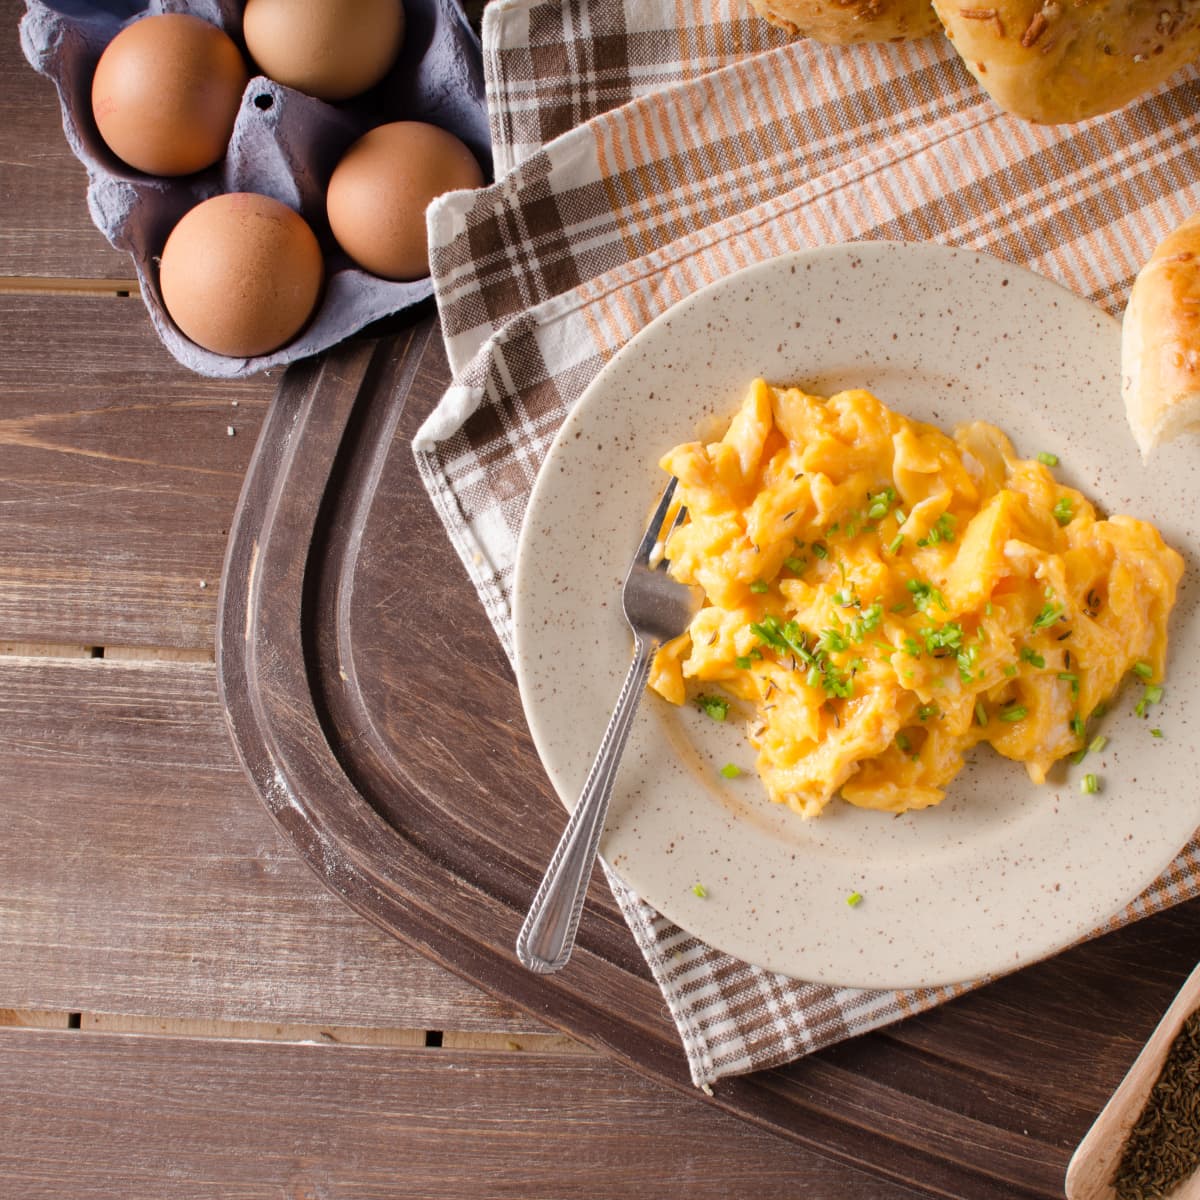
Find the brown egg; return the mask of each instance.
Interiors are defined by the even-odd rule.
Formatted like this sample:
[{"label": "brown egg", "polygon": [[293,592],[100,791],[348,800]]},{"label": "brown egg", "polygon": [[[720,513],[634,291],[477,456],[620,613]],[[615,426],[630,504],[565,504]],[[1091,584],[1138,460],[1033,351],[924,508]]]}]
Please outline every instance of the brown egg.
[{"label": "brown egg", "polygon": [[438,127],[420,122],[397,122],[373,128],[350,147],[333,172],[327,189],[327,214],[332,231],[339,245],[357,264],[373,274],[393,280],[413,280],[430,274],[425,211],[432,200],[448,191],[482,186],[483,172],[469,148],[454,135]]},{"label": "brown egg", "polygon": [[397,58],[403,42],[406,18],[400,0],[263,0],[248,0],[244,11],[243,34],[248,51],[263,74],[280,83],[328,101],[343,100],[363,92],[380,81]]},{"label": "brown egg", "polygon": [[106,47],[97,65],[92,87],[92,108],[97,127],[105,143],[124,163],[147,173],[168,176],[188,175],[215,163],[224,155],[249,75],[235,43],[218,27],[189,14],[173,13],[146,17],[123,29]]},{"label": "brown egg", "polygon": [[251,193],[229,193],[206,200],[188,212],[172,230],[161,255],[159,282],[165,308],[184,335],[214,353],[235,357],[265,355],[290,341],[308,322],[317,305],[323,281],[323,261],[316,237],[302,217],[278,200]]}]

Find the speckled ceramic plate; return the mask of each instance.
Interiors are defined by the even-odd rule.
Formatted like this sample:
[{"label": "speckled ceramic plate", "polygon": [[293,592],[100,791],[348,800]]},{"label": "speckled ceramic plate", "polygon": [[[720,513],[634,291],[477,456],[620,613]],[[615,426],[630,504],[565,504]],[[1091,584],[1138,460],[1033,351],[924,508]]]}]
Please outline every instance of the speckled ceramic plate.
[{"label": "speckled ceramic plate", "polygon": [[[632,645],[620,609],[620,582],[664,481],[656,462],[674,443],[722,432],[755,375],[826,394],[845,386],[867,386],[892,408],[948,429],[970,418],[998,423],[1026,456],[1049,450],[1061,456],[1060,477],[1108,510],[1152,519],[1189,562],[1175,615],[1165,699],[1146,722],[1132,714],[1136,695],[1127,688],[1103,723],[1109,746],[1081,766],[1059,768],[1041,788],[1030,784],[1023,768],[980,746],[939,807],[898,816],[860,810],[839,801],[808,823],[766,800],[742,729],[646,696],[618,779],[601,853],[632,890],[674,922],[729,954],[795,977],[843,985],[893,987],[944,984],[1004,972],[1049,954],[1094,930],[1154,881],[1200,824],[1200,798],[1189,714],[1198,711],[1195,551],[1199,513],[1195,445],[1168,447],[1149,469],[1142,465],[1124,417],[1119,386],[1119,324],[1092,305],[1038,276],[977,254],[929,245],[874,243],[825,248],[757,265],[699,292],[652,323],[601,371],[562,428],[534,489],[519,548],[515,604],[518,679],[537,749],[565,805],[575,802],[628,665]],[[1102,777],[1100,795],[1082,795],[1078,778],[1085,769]],[[735,781],[717,773],[729,761],[747,768]]]}]

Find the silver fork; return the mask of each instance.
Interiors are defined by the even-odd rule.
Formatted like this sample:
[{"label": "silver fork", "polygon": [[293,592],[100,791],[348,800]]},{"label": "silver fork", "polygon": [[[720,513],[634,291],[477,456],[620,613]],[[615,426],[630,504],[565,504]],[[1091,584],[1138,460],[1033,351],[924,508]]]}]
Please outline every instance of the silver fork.
[{"label": "silver fork", "polygon": [[533,972],[550,973],[560,970],[570,958],[618,767],[658,647],[684,631],[695,610],[692,590],[670,578],[665,553],[655,562],[654,551],[682,521],[686,512],[681,506],[667,532],[662,531],[678,481],[671,478],[640,542],[622,589],[623,613],[634,635],[634,656],[584,787],[535,896],[516,943],[518,959]]}]

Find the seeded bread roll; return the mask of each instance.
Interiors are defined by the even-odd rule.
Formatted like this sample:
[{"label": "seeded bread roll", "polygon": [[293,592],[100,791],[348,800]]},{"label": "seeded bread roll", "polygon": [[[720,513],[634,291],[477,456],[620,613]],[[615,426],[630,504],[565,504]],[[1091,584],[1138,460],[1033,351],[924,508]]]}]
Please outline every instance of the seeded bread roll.
[{"label": "seeded bread roll", "polygon": [[1076,121],[1117,109],[1165,81],[1175,71],[1200,56],[1200,11],[1191,0],[932,0],[939,16],[964,62],[990,96],[1006,111],[1036,123],[1054,124]]},{"label": "seeded bread roll", "polygon": [[1122,385],[1127,417],[1144,460],[1155,447],[1189,430],[1200,428],[1200,214],[1187,220],[1161,242],[1136,278],[1123,319],[1122,340]]},{"label": "seeded bread roll", "polygon": [[796,36],[803,36],[827,44],[846,44],[920,38],[941,30],[941,25],[929,0],[751,0],[752,7],[767,20]]}]

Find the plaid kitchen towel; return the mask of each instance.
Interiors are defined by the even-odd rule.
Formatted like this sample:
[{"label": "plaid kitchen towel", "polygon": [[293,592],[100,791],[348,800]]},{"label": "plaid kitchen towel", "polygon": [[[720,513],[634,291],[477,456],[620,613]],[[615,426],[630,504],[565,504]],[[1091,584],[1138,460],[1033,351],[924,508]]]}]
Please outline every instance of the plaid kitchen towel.
[{"label": "plaid kitchen towel", "polygon": [[[946,39],[837,48],[788,38],[730,0],[629,0],[594,6],[582,0],[499,0],[486,10],[482,38],[498,182],[484,190],[445,197],[429,210],[433,276],[454,381],[413,442],[421,475],[504,646],[512,654],[511,585],[519,527],[539,467],[564,416],[602,366],[652,318],[709,282],[784,252],[852,240],[933,241],[977,249],[1053,278],[1114,314],[1121,312],[1135,273],[1164,234],[1200,207],[1200,135],[1194,122],[1200,73],[1191,68],[1120,112],[1073,126],[1035,127],[1003,114],[975,84]],[[662,919],[610,875],[615,894],[675,1017],[696,1085],[781,1062],[940,1003],[976,984],[901,992],[835,988],[778,976],[730,958]],[[1200,841],[1192,841],[1162,878],[1110,925],[1119,925],[1200,893]]]}]

